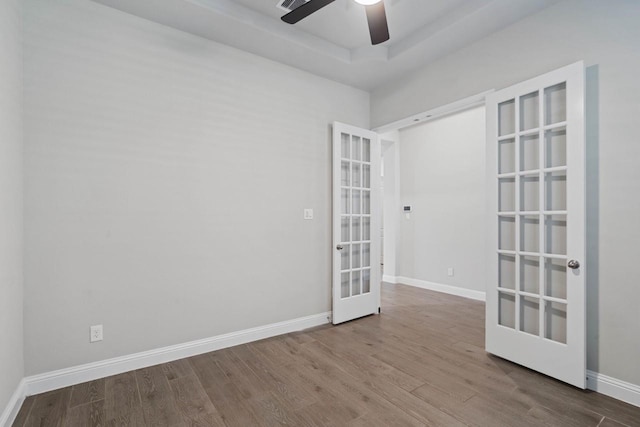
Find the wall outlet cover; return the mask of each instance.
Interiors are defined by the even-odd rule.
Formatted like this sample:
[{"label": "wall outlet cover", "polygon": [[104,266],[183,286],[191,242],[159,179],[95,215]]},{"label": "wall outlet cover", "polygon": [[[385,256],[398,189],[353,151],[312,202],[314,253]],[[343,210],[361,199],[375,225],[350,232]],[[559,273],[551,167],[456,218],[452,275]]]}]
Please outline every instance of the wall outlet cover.
[{"label": "wall outlet cover", "polygon": [[101,325],[95,325],[90,327],[90,341],[91,343],[101,341],[103,340],[103,326]]}]

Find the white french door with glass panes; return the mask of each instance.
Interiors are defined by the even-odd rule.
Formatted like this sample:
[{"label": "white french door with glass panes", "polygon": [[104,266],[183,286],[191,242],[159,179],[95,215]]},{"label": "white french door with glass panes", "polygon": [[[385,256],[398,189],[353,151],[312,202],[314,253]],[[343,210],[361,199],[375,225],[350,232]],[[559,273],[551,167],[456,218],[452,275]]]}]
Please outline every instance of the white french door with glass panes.
[{"label": "white french door with glass panes", "polygon": [[585,270],[584,266],[585,254],[585,171],[584,65],[580,62],[491,94],[487,97],[487,142],[489,233],[490,238],[486,312],[486,351],[581,388],[585,388]]},{"label": "white french door with glass panes", "polygon": [[380,192],[380,144],[378,136],[375,132],[335,122],[333,126],[333,311],[333,323],[337,324],[378,312],[380,305],[380,269],[379,265],[381,246],[379,229],[381,221]]}]

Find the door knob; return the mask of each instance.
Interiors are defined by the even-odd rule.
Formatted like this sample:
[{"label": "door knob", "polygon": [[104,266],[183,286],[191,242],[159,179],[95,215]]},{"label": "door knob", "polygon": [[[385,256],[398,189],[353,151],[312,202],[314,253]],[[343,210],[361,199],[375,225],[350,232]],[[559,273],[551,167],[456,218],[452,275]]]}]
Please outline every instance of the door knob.
[{"label": "door knob", "polygon": [[580,268],[580,263],[576,260],[570,260],[567,265],[568,267],[572,269],[576,269]]},{"label": "door knob", "polygon": [[336,249],[340,251],[341,249],[342,251],[343,247],[342,245],[338,245],[337,244]]}]

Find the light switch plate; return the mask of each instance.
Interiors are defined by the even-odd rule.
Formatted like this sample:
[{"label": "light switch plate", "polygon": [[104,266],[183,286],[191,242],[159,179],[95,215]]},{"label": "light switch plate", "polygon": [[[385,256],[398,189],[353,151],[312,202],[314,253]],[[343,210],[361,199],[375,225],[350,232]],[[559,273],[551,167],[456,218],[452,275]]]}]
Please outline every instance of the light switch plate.
[{"label": "light switch plate", "polygon": [[304,219],[307,220],[312,220],[314,216],[313,215],[313,209],[305,208],[304,211]]}]

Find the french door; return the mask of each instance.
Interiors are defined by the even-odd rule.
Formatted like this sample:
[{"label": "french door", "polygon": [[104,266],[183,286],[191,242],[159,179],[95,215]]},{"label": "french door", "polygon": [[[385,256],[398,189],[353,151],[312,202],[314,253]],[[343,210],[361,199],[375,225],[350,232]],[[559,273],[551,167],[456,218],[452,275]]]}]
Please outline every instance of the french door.
[{"label": "french door", "polygon": [[333,323],[337,324],[378,312],[380,304],[380,271],[379,264],[381,247],[380,236],[381,211],[380,200],[380,142],[377,134],[371,131],[335,122],[333,126],[333,302]]},{"label": "french door", "polygon": [[486,351],[585,389],[585,183],[584,65],[580,62],[493,93],[487,97],[487,142],[489,233],[486,321]]}]

